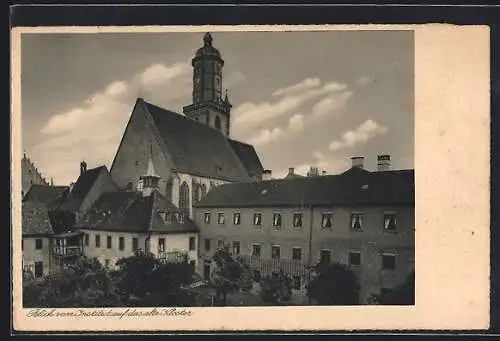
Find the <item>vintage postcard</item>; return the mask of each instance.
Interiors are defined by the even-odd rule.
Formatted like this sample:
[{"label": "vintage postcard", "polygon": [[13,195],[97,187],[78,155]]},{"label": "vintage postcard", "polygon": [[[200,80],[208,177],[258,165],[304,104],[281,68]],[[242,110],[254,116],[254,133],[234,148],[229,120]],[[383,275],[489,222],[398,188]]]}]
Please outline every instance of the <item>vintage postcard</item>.
[{"label": "vintage postcard", "polygon": [[18,28],[12,29],[12,197],[13,285],[14,329],[31,331],[324,330],[487,329],[489,316],[489,28],[442,25],[349,25],[345,26],[54,27]]}]

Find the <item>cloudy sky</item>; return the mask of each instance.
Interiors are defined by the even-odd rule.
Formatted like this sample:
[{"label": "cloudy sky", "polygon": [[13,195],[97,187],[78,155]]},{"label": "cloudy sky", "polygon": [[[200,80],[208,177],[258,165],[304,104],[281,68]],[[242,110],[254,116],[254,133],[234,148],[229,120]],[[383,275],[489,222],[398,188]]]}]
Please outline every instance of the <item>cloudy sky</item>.
[{"label": "cloudy sky", "polygon": [[[265,168],[272,169],[274,176],[282,176],[291,166],[304,175],[312,164],[330,173],[340,172],[349,167],[351,156],[365,156],[366,169],[376,169],[376,155],[382,153],[391,154],[393,169],[413,168],[414,140],[413,78],[414,52],[412,31],[331,31],[327,32],[215,32],[213,45],[220,50],[225,61],[223,87],[228,88],[233,108],[231,137],[254,144]],[[182,106],[190,103],[192,71],[190,61],[196,49],[201,46],[203,33],[118,33],[114,34],[25,34],[22,38],[22,138],[24,151],[36,164],[46,178],[53,177],[56,184],[67,184],[78,177],[80,159],[85,159],[90,167],[104,164],[110,166],[137,97],[177,112],[182,112]]]}]

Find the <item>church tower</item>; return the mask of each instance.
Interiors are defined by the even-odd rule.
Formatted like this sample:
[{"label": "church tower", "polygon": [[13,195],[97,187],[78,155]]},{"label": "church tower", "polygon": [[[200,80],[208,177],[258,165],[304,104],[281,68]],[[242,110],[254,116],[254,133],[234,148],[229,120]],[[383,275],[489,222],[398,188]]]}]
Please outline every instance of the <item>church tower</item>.
[{"label": "church tower", "polygon": [[222,82],[222,70],[224,62],[219,51],[212,46],[212,37],[210,33],[205,33],[203,40],[203,46],[197,50],[195,56],[192,60],[193,76],[192,104],[184,107],[183,112],[187,117],[208,125],[219,130],[229,138],[230,132],[230,115],[231,105],[228,99],[227,90],[223,93]]}]

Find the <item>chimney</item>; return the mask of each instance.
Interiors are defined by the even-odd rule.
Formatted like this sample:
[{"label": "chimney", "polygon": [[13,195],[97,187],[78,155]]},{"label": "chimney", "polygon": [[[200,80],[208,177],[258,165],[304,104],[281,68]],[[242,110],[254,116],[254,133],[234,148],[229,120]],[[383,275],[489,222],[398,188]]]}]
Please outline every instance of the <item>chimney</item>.
[{"label": "chimney", "polygon": [[307,174],[308,177],[312,177],[317,176],[319,175],[319,171],[318,167],[312,167],[311,165],[310,169]]},{"label": "chimney", "polygon": [[360,156],[356,157],[352,157],[351,159],[352,163],[352,168],[359,168],[363,169],[364,167],[363,162],[364,164],[364,157]]},{"label": "chimney", "polygon": [[272,174],[272,170],[268,169],[264,169],[266,170],[263,170],[262,176],[262,180],[264,181],[271,180]]},{"label": "chimney", "polygon": [[288,173],[288,175],[294,175],[294,167],[290,167]]},{"label": "chimney", "polygon": [[82,174],[86,172],[87,170],[87,165],[85,161],[82,161],[80,164],[80,174]]},{"label": "chimney", "polygon": [[383,155],[378,155],[377,159],[378,171],[386,171],[390,170],[391,167],[390,162],[390,155],[386,154],[381,154]]}]

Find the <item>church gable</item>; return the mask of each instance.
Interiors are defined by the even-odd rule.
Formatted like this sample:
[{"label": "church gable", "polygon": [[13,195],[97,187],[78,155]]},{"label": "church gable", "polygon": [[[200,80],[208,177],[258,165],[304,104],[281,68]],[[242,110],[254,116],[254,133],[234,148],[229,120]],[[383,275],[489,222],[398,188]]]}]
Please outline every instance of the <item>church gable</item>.
[{"label": "church gable", "polygon": [[140,176],[146,173],[149,157],[151,150],[155,168],[161,178],[158,187],[161,193],[165,193],[167,179],[169,178],[171,170],[175,166],[153,121],[150,114],[147,110],[142,99],[139,98],[135,105],[112,164],[110,172],[113,179],[120,189],[137,190]]}]

